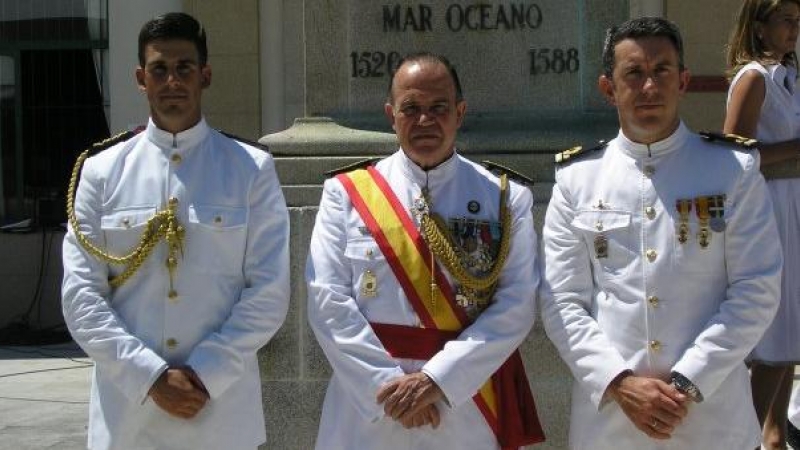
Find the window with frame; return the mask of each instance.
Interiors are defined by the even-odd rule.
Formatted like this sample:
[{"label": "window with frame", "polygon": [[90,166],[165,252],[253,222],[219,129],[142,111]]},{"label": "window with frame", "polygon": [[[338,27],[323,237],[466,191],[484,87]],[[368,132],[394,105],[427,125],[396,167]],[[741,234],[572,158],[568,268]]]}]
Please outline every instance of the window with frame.
[{"label": "window with frame", "polygon": [[66,188],[72,166],[78,154],[91,143],[109,136],[107,83],[108,37],[108,13],[107,0],[0,0],[0,225],[29,218],[39,225],[50,226],[65,222],[64,208]]}]

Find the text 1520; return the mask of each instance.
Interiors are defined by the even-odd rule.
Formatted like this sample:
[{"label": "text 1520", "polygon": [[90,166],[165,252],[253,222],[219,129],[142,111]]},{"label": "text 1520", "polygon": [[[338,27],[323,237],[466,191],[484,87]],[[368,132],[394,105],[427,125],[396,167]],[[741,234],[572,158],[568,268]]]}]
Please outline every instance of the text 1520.
[{"label": "text 1520", "polygon": [[398,67],[402,56],[397,52],[364,51],[362,52],[350,52],[351,66],[351,78],[374,78],[383,77],[391,74]]}]

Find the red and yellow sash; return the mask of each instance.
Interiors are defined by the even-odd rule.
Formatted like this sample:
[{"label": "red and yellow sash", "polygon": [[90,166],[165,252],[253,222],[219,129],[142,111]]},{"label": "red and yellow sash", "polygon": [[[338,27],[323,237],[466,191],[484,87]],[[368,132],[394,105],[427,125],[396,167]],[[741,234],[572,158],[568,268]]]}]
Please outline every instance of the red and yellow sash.
[{"label": "red and yellow sash", "polygon": [[[431,257],[431,252],[403,206],[380,173],[372,167],[338,175],[353,204],[381,250],[425,328],[419,328],[387,324],[372,324],[373,329],[389,353],[398,358],[429,359],[444,347],[447,341],[455,339],[469,323],[464,311],[456,302],[452,287],[440,268]],[[544,439],[519,353],[515,352],[481,388],[473,398],[503,448],[514,448],[543,441]],[[431,273],[434,273],[435,285],[431,284]]]}]

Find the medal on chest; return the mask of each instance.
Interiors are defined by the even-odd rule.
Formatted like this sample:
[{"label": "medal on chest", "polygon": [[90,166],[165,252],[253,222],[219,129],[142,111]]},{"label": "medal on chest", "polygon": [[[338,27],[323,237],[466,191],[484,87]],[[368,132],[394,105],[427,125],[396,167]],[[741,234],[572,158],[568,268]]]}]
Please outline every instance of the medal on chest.
[{"label": "medal on chest", "polygon": [[[604,232],[605,227],[602,220],[598,220],[595,224],[595,228],[598,232],[593,241],[596,258],[601,259],[608,258],[608,239]],[[598,210],[605,210],[609,208],[609,204],[601,199],[599,199],[597,203],[593,207]]]},{"label": "medal on chest", "polygon": [[709,196],[709,205],[708,212],[710,217],[709,226],[713,232],[720,233],[724,231],[726,227],[726,223],[724,218],[725,210],[724,211],[725,194],[721,195],[717,195]]},{"label": "medal on chest", "polygon": [[470,200],[465,204],[466,210],[460,217],[452,217],[446,220],[432,211],[430,199],[424,189],[421,198],[414,201],[414,209],[420,224],[421,233],[435,260],[445,267],[455,282],[455,299],[457,304],[462,307],[469,319],[473,320],[490,304],[510,247],[510,232],[511,215],[506,204],[509,186],[507,178],[504,174],[500,179],[500,202],[499,221],[490,221],[473,217],[483,209],[477,200]]},{"label": "medal on chest", "polygon": [[368,269],[363,272],[361,278],[360,289],[360,293],[362,297],[373,298],[377,296],[378,290],[378,285],[377,278],[374,272]]},{"label": "medal on chest", "polygon": [[678,199],[676,202],[676,208],[678,212],[679,221],[678,230],[678,241],[680,244],[684,244],[688,241],[689,229],[689,219],[692,208],[692,200],[686,199]]},{"label": "medal on chest", "polygon": [[698,243],[703,248],[707,248],[710,243],[711,235],[709,227],[710,218],[709,207],[709,198],[704,196],[695,198],[695,206],[700,228],[699,232],[697,234]]}]

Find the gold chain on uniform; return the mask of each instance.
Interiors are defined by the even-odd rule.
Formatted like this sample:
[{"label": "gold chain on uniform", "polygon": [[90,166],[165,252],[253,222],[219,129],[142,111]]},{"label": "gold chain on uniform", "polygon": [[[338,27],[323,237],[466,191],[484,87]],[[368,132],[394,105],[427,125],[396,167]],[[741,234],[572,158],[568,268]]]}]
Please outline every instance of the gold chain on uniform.
[{"label": "gold chain on uniform", "polygon": [[437,214],[429,212],[421,215],[421,226],[424,237],[431,251],[450,273],[462,286],[472,290],[482,290],[493,289],[499,278],[510,248],[510,239],[511,215],[506,204],[508,185],[507,175],[503,174],[500,178],[500,205],[501,237],[500,246],[497,257],[491,270],[485,276],[476,276],[467,271],[461,263],[460,253],[464,251],[455,244],[447,230],[447,226],[442,218]]},{"label": "gold chain on uniform", "polygon": [[[171,293],[173,290],[175,269],[177,268],[178,254],[182,252],[182,248],[185,230],[180,224],[176,216],[177,200],[170,199],[167,210],[158,212],[148,221],[137,245],[127,254],[123,256],[116,256],[94,244],[88,237],[80,231],[78,222],[74,209],[74,201],[79,172],[84,162],[88,157],[91,149],[87,149],[80,154],[73,168],[68,188],[67,203],[67,214],[70,225],[73,229],[77,240],[86,251],[106,263],[125,266],[124,270],[117,276],[109,280],[110,286],[115,288],[120,286],[136,273],[161,239],[165,239],[168,247],[168,257],[166,263],[170,276]],[[103,148],[105,144],[118,138],[118,135],[93,146]]]}]

